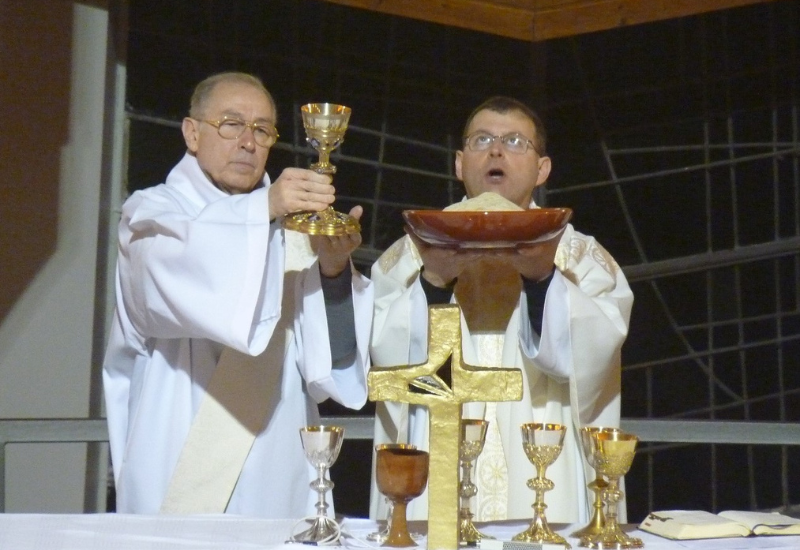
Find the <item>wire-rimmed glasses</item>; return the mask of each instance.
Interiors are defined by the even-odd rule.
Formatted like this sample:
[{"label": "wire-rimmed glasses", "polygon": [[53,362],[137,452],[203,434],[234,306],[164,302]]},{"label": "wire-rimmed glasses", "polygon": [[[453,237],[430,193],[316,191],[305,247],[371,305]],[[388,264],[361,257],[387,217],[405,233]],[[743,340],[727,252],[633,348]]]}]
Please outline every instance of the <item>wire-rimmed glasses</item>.
[{"label": "wire-rimmed glasses", "polygon": [[236,118],[226,116],[219,120],[199,120],[217,128],[220,137],[230,140],[239,139],[249,127],[252,131],[255,143],[262,147],[271,147],[276,141],[279,136],[276,128],[269,124],[254,122],[249,122]]},{"label": "wire-rimmed glasses", "polygon": [[522,134],[518,133],[510,133],[500,136],[493,135],[486,132],[476,132],[464,138],[465,146],[473,151],[483,151],[488,150],[498,138],[506,151],[516,154],[525,154],[529,148],[532,149],[538,153],[534,142]]}]

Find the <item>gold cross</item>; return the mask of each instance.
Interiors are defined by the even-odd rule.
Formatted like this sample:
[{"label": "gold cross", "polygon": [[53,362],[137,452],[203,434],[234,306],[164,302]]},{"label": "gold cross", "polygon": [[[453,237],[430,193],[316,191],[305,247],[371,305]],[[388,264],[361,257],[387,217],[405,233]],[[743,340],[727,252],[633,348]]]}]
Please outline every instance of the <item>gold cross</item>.
[{"label": "gold cross", "polygon": [[[458,549],[458,475],[460,426],[462,417],[462,404],[468,402],[513,401],[522,399],[522,374],[519,369],[478,367],[464,364],[461,353],[462,332],[458,305],[436,305],[429,307],[428,360],[424,364],[373,368],[368,375],[369,399],[373,401],[393,401],[427,406],[429,413],[429,450],[430,456],[428,490],[428,532],[427,547],[433,549]],[[437,375],[438,369],[447,363],[450,358],[451,387]]]}]

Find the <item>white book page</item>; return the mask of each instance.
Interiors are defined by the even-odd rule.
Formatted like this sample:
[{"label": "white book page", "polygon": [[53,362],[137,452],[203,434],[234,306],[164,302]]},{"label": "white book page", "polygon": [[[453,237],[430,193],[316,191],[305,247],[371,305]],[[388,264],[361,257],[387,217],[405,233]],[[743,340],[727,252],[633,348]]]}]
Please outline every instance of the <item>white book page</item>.
[{"label": "white book page", "polygon": [[[647,518],[655,521],[667,521],[671,520],[681,524],[702,526],[707,525],[718,525],[731,523],[731,519],[726,519],[710,512],[699,510],[673,510],[669,511],[652,512]],[[732,520],[738,522],[737,520]]]},{"label": "white book page", "polygon": [[795,518],[777,513],[749,511],[724,511],[719,513],[719,516],[731,519],[747,526],[752,530],[756,527],[761,525],[771,527],[775,529],[781,529],[793,526],[800,532],[800,519]]},{"label": "white book page", "polygon": [[750,529],[739,523],[702,510],[673,510],[671,511],[659,511],[650,513],[639,526],[641,530],[660,535],[667,538],[678,539],[697,539],[710,538],[745,537],[750,534]]}]

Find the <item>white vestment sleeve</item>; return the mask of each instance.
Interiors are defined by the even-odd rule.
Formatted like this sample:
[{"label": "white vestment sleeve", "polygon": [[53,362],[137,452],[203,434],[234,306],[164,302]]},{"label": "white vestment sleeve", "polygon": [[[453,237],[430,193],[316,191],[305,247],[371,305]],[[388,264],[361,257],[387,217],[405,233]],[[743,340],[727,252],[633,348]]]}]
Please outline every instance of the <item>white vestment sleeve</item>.
[{"label": "white vestment sleeve", "polygon": [[297,290],[296,303],[300,305],[295,322],[295,330],[300,370],[312,398],[319,402],[331,398],[348,408],[359,409],[366,403],[367,395],[366,377],[369,366],[368,348],[372,317],[373,291],[371,281],[353,269],[352,290],[357,349],[352,364],[333,370],[326,312],[318,265],[316,261],[305,273]]},{"label": "white vestment sleeve", "polygon": [[[139,333],[145,337],[174,338],[206,338],[255,356],[266,347],[280,313],[284,266],[282,234],[275,224],[269,224],[266,188],[244,195],[231,196],[207,205],[197,214],[192,212],[182,213],[168,193],[150,194],[138,200],[135,193],[124,206],[120,233],[120,265],[127,275],[121,290],[127,313]],[[234,218],[240,223],[229,223]],[[229,284],[234,278],[238,284]]]},{"label": "white vestment sleeve", "polygon": [[373,365],[385,367],[423,362],[427,357],[427,326],[428,322],[427,303],[423,290],[419,282],[419,271],[422,265],[410,238],[406,237],[394,243],[386,252],[381,261],[373,265],[372,276],[375,287],[374,323],[371,349]]},{"label": "white vestment sleeve", "polygon": [[546,374],[571,381],[571,401],[577,426],[594,424],[604,417],[603,413],[610,405],[617,426],[619,415],[620,351],[627,335],[633,296],[621,270],[614,260],[593,238],[583,236],[569,227],[561,241],[556,258],[558,266],[548,289],[545,302],[541,336],[538,349],[533,349],[529,323],[522,323],[520,328],[525,356]]}]

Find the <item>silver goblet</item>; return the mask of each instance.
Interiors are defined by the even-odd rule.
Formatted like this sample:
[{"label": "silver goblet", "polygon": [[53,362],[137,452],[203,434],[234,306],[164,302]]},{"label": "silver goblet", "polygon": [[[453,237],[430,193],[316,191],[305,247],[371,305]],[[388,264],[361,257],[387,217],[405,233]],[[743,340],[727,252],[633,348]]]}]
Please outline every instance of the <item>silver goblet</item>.
[{"label": "silver goblet", "polygon": [[310,483],[311,488],[318,492],[319,496],[316,506],[317,514],[309,528],[291,537],[290,541],[305,543],[321,543],[335,541],[339,537],[340,527],[334,519],[327,517],[328,505],[324,494],[333,488],[334,483],[326,478],[327,471],[335,462],[340,451],[344,436],[344,428],[335,426],[308,426],[300,429],[300,435],[306,458],[317,471],[317,479]]}]

